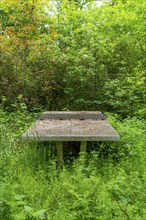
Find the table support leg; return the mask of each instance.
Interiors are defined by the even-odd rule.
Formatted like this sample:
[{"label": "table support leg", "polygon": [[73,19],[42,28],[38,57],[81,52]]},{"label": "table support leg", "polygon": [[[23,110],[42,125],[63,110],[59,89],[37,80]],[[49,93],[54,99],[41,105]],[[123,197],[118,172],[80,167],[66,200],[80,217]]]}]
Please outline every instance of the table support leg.
[{"label": "table support leg", "polygon": [[81,154],[82,152],[85,153],[86,153],[87,142],[85,141],[81,141],[80,150]]},{"label": "table support leg", "polygon": [[57,153],[57,158],[59,166],[62,165],[63,165],[63,149],[62,142],[58,141],[57,143],[56,141]]}]

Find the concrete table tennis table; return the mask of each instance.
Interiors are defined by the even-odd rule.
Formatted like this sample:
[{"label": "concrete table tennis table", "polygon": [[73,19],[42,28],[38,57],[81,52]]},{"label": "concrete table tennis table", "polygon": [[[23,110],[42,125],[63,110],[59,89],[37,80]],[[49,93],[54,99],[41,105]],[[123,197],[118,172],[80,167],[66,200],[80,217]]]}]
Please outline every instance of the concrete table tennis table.
[{"label": "concrete table tennis table", "polygon": [[104,115],[98,111],[75,111],[71,112],[53,111],[49,111],[42,114],[38,120],[22,135],[22,140],[45,141],[55,141],[57,148],[57,155],[59,163],[63,162],[63,151],[62,142],[69,141],[77,141],[81,142],[80,148],[80,152],[86,152],[87,141],[119,141],[120,139],[119,135],[106,119]]}]

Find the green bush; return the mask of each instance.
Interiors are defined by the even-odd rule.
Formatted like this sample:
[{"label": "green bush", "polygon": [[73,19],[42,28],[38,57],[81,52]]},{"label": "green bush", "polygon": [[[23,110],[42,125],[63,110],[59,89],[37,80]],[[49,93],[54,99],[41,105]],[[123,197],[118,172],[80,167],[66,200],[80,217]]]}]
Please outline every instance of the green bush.
[{"label": "green bush", "polygon": [[[125,117],[130,116],[136,116],[143,117],[145,112],[144,104],[145,56],[145,51],[144,0],[112,1],[105,3],[100,7],[93,6],[93,1],[84,1],[84,7],[74,1],[63,0],[58,2],[56,9],[50,4],[45,1],[36,1],[36,3],[30,1],[18,3],[17,1],[2,0],[1,5],[3,33],[1,37],[1,53],[0,94],[6,97],[5,107],[8,107],[11,111],[11,105],[17,101],[17,97],[22,95],[22,98],[28,109],[43,107],[50,110],[61,110],[65,109],[72,110],[101,110],[121,114]],[[90,2],[90,5],[85,3]]]}]

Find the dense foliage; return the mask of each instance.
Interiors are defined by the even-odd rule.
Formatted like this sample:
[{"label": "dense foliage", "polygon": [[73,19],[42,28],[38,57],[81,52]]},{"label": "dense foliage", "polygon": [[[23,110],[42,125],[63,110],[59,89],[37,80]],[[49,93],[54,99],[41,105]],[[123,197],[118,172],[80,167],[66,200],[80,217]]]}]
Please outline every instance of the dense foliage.
[{"label": "dense foliage", "polygon": [[[1,29],[0,42],[0,149],[1,156],[0,163],[0,219],[5,220],[129,220],[144,220],[146,198],[144,181],[145,177],[145,160],[144,109],[144,73],[145,53],[144,0],[104,0],[99,8],[97,1],[87,0],[56,0],[52,1],[42,0],[0,0]],[[64,153],[65,166],[59,170],[56,161],[56,149],[53,143],[25,143],[21,141],[22,133],[38,118],[40,111],[51,110],[97,110],[107,112],[108,119],[120,135],[122,141],[118,142],[87,143],[87,154],[78,155],[79,146],[67,143]]]},{"label": "dense foliage", "polygon": [[2,25],[1,44],[1,54],[0,93],[2,98],[6,99],[5,106],[10,108],[10,105],[17,102],[17,97],[22,96],[22,101],[26,104],[28,109],[41,106],[49,110],[95,110],[97,109],[111,111],[125,115],[144,115],[144,65],[145,57],[144,49],[145,43],[144,38],[145,34],[144,21],[144,0],[110,1],[98,7],[94,1],[78,1],[60,0],[56,1],[34,0],[27,0],[23,1],[15,0],[2,0],[0,4],[1,10]]}]

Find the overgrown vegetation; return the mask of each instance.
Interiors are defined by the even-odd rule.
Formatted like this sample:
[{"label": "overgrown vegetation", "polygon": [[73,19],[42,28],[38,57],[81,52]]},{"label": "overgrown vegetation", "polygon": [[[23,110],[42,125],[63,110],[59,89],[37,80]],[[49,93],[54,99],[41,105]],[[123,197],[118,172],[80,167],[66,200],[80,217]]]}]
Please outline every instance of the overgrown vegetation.
[{"label": "overgrown vegetation", "polygon": [[[5,220],[114,220],[145,220],[145,158],[144,93],[144,67],[145,57],[144,0],[112,0],[105,2],[99,7],[92,0],[59,0],[55,1],[37,0],[1,0],[0,5],[0,14],[2,22],[2,31],[0,37],[0,50],[1,54],[0,65],[0,150],[1,153],[0,168],[1,179],[0,184],[0,219]],[[74,152],[69,144],[64,150],[65,162],[63,169],[58,169],[56,161],[56,151],[53,143],[22,142],[21,138],[22,134],[38,117],[41,112],[47,110],[97,110],[106,112],[108,119],[121,136],[121,142],[88,143],[87,155],[78,155],[78,146],[73,146]]]},{"label": "overgrown vegetation", "polygon": [[94,148],[86,156],[74,157],[73,164],[66,163],[62,170],[58,170],[56,164],[54,147],[48,143],[44,144],[28,143],[22,143],[21,138],[22,132],[26,126],[29,126],[30,122],[34,120],[35,115],[31,115],[24,111],[18,111],[15,113],[7,113],[0,111],[1,127],[1,175],[2,179],[1,184],[1,219],[7,220],[12,219],[16,220],[31,219],[66,220],[91,219],[95,220],[102,219],[118,219],[145,220],[145,198],[144,175],[144,161],[145,157],[144,150],[144,125],[143,121],[133,118],[129,118],[122,121],[116,116],[109,116],[110,121],[118,131],[121,137],[121,143],[103,143],[99,146],[93,142]]}]

